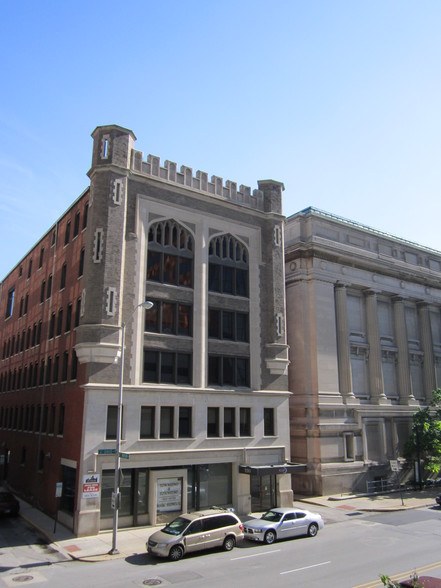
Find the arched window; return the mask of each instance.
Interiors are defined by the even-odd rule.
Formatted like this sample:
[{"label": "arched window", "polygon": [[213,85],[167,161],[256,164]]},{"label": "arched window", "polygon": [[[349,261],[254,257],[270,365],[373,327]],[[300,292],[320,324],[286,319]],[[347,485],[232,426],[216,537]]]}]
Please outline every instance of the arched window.
[{"label": "arched window", "polygon": [[150,226],[148,237],[148,247],[147,280],[184,287],[193,288],[193,238],[189,232],[178,223],[172,220],[167,220],[155,223]]},{"label": "arched window", "polygon": [[231,235],[221,235],[212,239],[209,246],[209,290],[215,292],[237,296],[248,297],[249,293],[248,276],[248,252],[246,247]]}]

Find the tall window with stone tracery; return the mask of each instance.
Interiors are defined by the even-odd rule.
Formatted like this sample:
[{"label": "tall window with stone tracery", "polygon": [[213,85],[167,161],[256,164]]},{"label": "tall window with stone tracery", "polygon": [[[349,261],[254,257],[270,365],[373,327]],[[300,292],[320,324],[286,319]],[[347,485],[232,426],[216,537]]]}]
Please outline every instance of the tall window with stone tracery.
[{"label": "tall window with stone tracery", "polygon": [[193,287],[193,253],[194,247],[193,238],[189,231],[173,220],[167,220],[155,223],[149,228],[148,240],[147,280],[153,281],[161,283],[191,288]]}]

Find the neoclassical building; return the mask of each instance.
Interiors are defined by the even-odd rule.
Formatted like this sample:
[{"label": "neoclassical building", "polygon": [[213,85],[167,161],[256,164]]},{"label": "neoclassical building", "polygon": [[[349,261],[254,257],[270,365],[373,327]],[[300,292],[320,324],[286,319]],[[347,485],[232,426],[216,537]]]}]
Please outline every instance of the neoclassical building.
[{"label": "neoclassical building", "polygon": [[[0,437],[8,462],[2,473],[12,488],[51,514],[60,509],[59,519],[81,536],[112,527],[119,397],[122,376],[122,420],[119,524],[123,526],[161,523],[180,512],[215,505],[235,506],[239,514],[292,503],[291,475],[298,467],[290,463],[288,365],[285,313],[282,183],[261,180],[256,190],[205,173],[148,155],[136,150],[134,132],[112,124],[94,130],[90,186],[37,244],[10,272],[1,284]],[[121,371],[121,348],[124,346],[124,365]],[[146,300],[152,304],[147,311],[141,306]]]},{"label": "neoclassical building", "polygon": [[294,492],[317,495],[366,490],[373,482],[393,479],[390,461],[401,459],[413,412],[430,401],[432,390],[441,385],[441,253],[313,208],[308,208],[288,218],[285,231],[287,326],[290,355],[289,378],[291,421],[291,454],[292,460],[307,463],[307,471],[293,475]]}]

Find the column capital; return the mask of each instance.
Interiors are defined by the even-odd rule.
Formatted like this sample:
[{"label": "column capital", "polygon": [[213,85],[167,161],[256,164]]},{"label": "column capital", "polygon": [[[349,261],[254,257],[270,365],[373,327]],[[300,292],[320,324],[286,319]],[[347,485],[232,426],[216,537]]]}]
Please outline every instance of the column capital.
[{"label": "column capital", "polygon": [[403,302],[408,299],[400,294],[398,294],[393,296],[392,295],[391,299],[393,303]]},{"label": "column capital", "polygon": [[379,289],[371,288],[367,288],[363,290],[363,293],[367,296],[378,296],[381,292],[381,290]]}]

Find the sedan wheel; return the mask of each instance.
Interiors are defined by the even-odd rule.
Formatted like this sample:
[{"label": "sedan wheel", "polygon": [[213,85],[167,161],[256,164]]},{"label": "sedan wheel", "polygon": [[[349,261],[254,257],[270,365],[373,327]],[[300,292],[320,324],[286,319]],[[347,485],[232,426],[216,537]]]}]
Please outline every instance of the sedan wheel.
[{"label": "sedan wheel", "polygon": [[314,537],[317,535],[318,531],[318,527],[316,523],[313,523],[309,525],[308,530],[308,536],[310,537]]},{"label": "sedan wheel", "polygon": [[170,560],[175,561],[179,560],[183,557],[184,553],[183,549],[180,545],[175,545],[170,549],[169,554],[169,558]]},{"label": "sedan wheel", "polygon": [[274,531],[270,530],[268,531],[267,531],[264,538],[264,542],[269,545],[274,543],[276,539],[276,534]]}]

